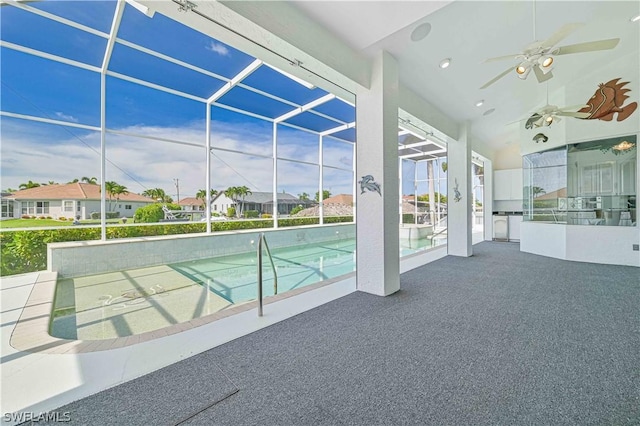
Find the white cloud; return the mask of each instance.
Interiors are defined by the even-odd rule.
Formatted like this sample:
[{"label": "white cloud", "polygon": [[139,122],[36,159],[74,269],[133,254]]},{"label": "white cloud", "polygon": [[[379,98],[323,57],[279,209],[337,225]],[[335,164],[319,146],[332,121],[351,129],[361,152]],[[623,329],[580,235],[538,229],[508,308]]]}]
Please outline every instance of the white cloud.
[{"label": "white cloud", "polygon": [[[197,144],[193,146],[107,133],[107,158],[114,164],[107,164],[106,180],[112,180],[124,185],[132,192],[140,193],[149,188],[160,187],[175,198],[176,194],[174,179],[179,179],[180,198],[191,196],[206,186],[206,156],[204,123],[199,122],[173,127],[147,126],[132,126],[118,130],[125,132],[170,139]],[[63,183],[85,176],[100,176],[100,133],[73,129],[64,132],[60,126],[47,125],[20,120],[3,118],[1,157],[2,180],[0,186],[16,188],[19,184],[27,181],[46,182],[50,180]],[[241,154],[217,150],[212,156],[211,181],[214,189],[245,185],[253,191],[271,191],[273,184],[273,172],[271,135],[263,127],[230,123],[215,123],[211,144],[215,146],[249,153]],[[313,196],[318,189],[318,166],[300,165],[287,160],[279,163],[278,188],[294,195],[306,192]],[[290,140],[279,148],[279,156],[313,162],[318,162],[318,150],[305,148],[306,144],[297,144]],[[334,194],[352,191],[348,172],[334,173],[326,172],[325,185]],[[335,164],[346,153],[341,149],[325,149],[325,157]]]},{"label": "white cloud", "polygon": [[206,49],[214,52],[222,56],[228,56],[229,54],[229,49],[225,46],[222,44],[215,41],[211,40],[207,46],[206,44]]},{"label": "white cloud", "polygon": [[56,117],[57,117],[62,120],[69,122],[78,123],[79,121],[76,117],[69,115],[67,115],[61,112],[55,112]]}]

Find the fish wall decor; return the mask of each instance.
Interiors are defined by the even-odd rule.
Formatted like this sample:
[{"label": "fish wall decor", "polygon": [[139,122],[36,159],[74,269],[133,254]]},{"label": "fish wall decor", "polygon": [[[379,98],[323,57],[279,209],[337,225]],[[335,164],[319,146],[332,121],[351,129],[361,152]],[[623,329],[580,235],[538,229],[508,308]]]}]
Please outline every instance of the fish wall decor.
[{"label": "fish wall decor", "polygon": [[461,201],[462,197],[460,192],[459,189],[457,178],[455,179],[454,194],[454,201],[457,202]]},{"label": "fish wall decor", "polygon": [[587,106],[577,111],[591,114],[584,119],[597,119],[605,121],[611,121],[616,113],[617,115],[616,120],[619,122],[628,118],[637,108],[637,102],[633,102],[623,106],[624,102],[630,97],[626,93],[632,90],[623,87],[630,82],[619,82],[620,78],[617,78],[604,83],[599,84],[598,88],[594,94],[587,102]]},{"label": "fish wall decor", "polygon": [[538,133],[533,137],[533,141],[537,143],[542,142],[542,143],[546,143],[548,141],[548,137],[542,133]]},{"label": "fish wall decor", "polygon": [[361,180],[357,182],[360,183],[361,194],[365,194],[365,191],[376,192],[381,196],[381,189],[379,184],[375,182],[374,176],[370,175],[366,175],[361,178]]}]

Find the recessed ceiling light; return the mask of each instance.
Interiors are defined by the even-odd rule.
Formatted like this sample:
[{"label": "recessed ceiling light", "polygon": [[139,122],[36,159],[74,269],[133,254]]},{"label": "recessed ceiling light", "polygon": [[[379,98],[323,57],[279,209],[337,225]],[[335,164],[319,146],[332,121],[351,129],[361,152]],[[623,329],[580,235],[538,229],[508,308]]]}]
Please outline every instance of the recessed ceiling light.
[{"label": "recessed ceiling light", "polygon": [[476,102],[475,105],[477,107],[479,107],[483,105],[484,104],[484,100],[480,100]]},{"label": "recessed ceiling light", "polygon": [[487,116],[494,112],[495,110],[496,109],[492,108],[488,110],[483,113],[483,116]]},{"label": "recessed ceiling light", "polygon": [[640,21],[640,14],[635,16],[630,19],[631,22],[635,22]]},{"label": "recessed ceiling light", "polygon": [[443,69],[444,69],[450,66],[451,62],[451,58],[445,58],[439,63],[439,67]]},{"label": "recessed ceiling light", "polygon": [[415,42],[419,41],[423,39],[430,33],[431,29],[432,28],[430,23],[426,22],[426,23],[421,24],[414,29],[411,34],[411,40]]}]

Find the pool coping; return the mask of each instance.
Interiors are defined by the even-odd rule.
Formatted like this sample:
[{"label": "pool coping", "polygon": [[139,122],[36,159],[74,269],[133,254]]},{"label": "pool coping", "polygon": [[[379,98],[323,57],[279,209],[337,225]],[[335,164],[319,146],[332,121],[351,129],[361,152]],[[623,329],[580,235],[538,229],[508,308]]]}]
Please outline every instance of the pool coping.
[{"label": "pool coping", "polygon": [[[224,318],[257,308],[257,301],[244,302],[211,314],[155,330],[134,335],[115,338],[96,340],[75,340],[58,338],[50,335],[49,330],[50,320],[53,310],[58,272],[41,272],[38,276],[20,316],[10,337],[10,345],[17,350],[31,353],[46,354],[76,354],[103,351],[125,347],[171,335],[202,326]],[[356,271],[338,276],[273,296],[265,297],[264,306],[353,277]]]}]

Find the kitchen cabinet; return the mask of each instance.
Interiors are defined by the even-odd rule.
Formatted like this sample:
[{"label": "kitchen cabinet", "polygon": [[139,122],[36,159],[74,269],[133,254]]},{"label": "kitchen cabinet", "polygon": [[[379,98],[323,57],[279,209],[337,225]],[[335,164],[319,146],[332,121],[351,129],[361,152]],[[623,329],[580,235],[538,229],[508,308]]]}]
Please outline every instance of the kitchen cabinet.
[{"label": "kitchen cabinet", "polygon": [[523,181],[522,168],[514,169],[498,170],[494,171],[494,200],[523,200]]}]

